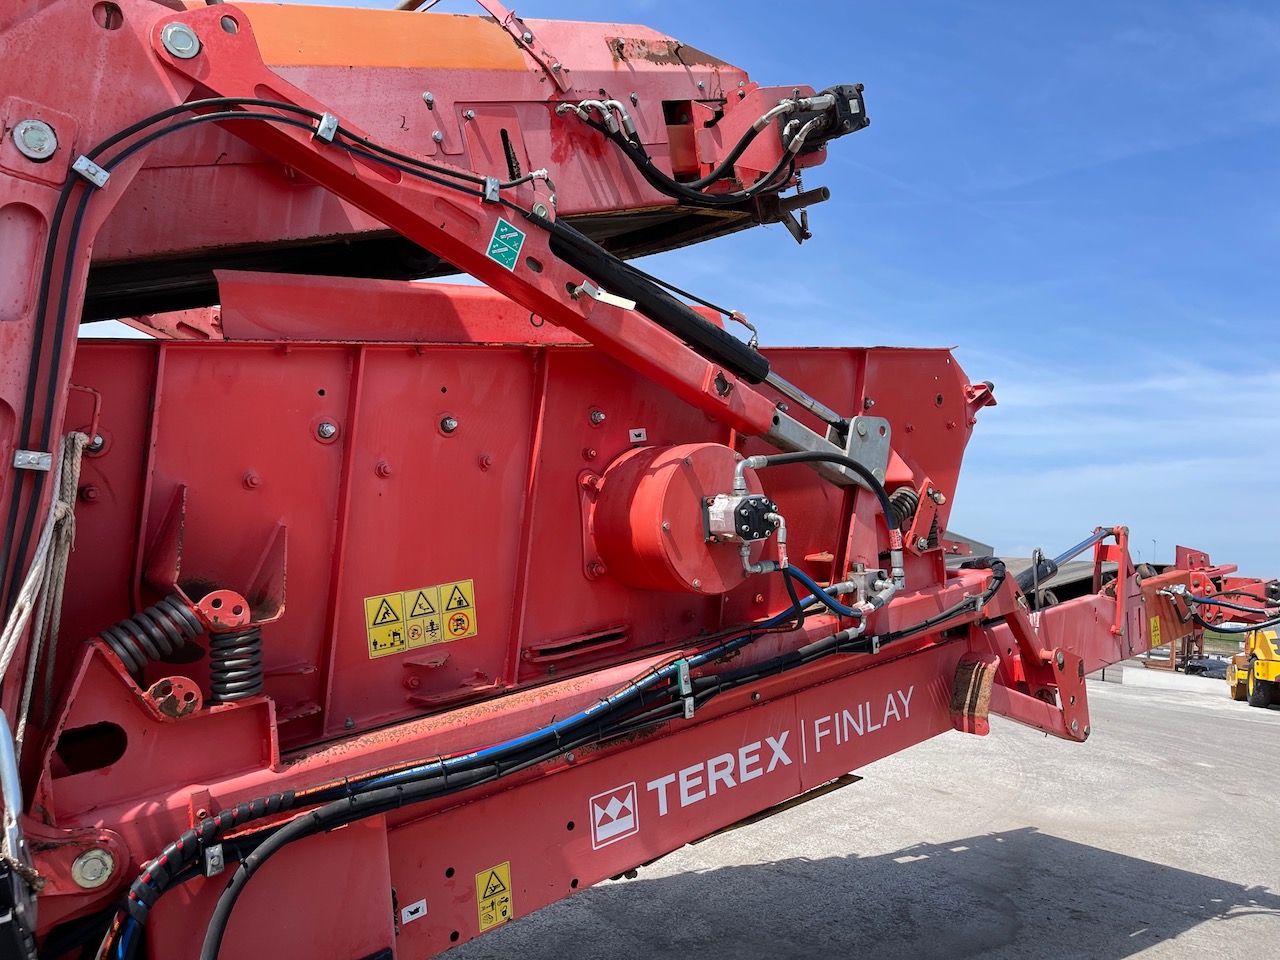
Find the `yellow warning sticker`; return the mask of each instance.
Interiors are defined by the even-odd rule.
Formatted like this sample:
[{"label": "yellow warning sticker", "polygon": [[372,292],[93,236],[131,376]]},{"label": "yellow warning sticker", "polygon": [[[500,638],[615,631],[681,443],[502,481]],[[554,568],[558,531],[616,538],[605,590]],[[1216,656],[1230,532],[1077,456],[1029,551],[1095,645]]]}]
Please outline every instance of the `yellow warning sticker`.
[{"label": "yellow warning sticker", "polygon": [[1160,616],[1152,616],[1150,619],[1151,643],[1151,648],[1156,648],[1162,646]]},{"label": "yellow warning sticker", "polygon": [[446,640],[455,640],[476,635],[478,628],[476,616],[473,580],[466,580],[439,585],[439,597],[443,603],[444,629]]},{"label": "yellow warning sticker", "polygon": [[411,649],[475,636],[478,631],[473,580],[469,579],[407,590],[400,593],[365,598],[365,618],[370,658],[405,652]]},{"label": "yellow warning sticker", "polygon": [[509,861],[476,874],[476,896],[478,908],[479,929],[482,933],[513,918],[513,909],[510,870]]},{"label": "yellow warning sticker", "polygon": [[373,658],[402,652],[407,649],[407,629],[404,617],[404,605],[403,596],[399,593],[365,598],[365,607],[369,654]]},{"label": "yellow warning sticker", "polygon": [[404,605],[408,619],[408,648],[414,648],[444,641],[443,624],[440,612],[439,587],[429,586],[403,592]]}]

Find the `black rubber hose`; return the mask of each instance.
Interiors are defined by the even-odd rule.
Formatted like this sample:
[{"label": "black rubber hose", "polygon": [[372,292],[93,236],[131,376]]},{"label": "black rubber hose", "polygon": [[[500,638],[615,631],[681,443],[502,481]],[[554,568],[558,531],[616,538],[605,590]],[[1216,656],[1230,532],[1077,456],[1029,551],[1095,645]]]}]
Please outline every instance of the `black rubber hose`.
[{"label": "black rubber hose", "polygon": [[766,358],[722,328],[711,323],[650,281],[640,276],[628,265],[562,221],[550,221],[529,213],[530,218],[550,233],[549,243],[552,253],[613,293],[634,301],[640,313],[681,339],[701,355],[751,383],[761,383],[767,376],[771,366]]},{"label": "black rubber hose", "polygon": [[778,466],[796,463],[825,462],[834,463],[850,469],[862,479],[876,496],[887,525],[893,530],[895,510],[883,485],[867,467],[847,455],[820,451],[802,451],[764,457],[767,466]]}]

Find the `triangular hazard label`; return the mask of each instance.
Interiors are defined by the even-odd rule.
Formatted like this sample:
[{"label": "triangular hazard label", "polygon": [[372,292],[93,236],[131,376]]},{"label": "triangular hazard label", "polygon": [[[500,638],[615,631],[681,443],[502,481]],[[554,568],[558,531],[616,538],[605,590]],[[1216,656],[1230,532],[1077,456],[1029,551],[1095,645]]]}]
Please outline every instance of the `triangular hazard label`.
[{"label": "triangular hazard label", "polygon": [[386,598],[383,598],[373,618],[372,625],[377,626],[399,622],[399,616]]},{"label": "triangular hazard label", "polygon": [[483,895],[485,899],[491,898],[507,892],[507,887],[495,871],[491,871],[487,879]]},{"label": "triangular hazard label", "polygon": [[424,591],[419,591],[416,596],[411,607],[409,617],[414,618],[425,616],[434,615],[436,611],[430,600],[427,596]]},{"label": "triangular hazard label", "polygon": [[455,585],[445,605],[445,610],[457,610],[469,608],[471,606],[471,602],[462,590],[460,585]]}]

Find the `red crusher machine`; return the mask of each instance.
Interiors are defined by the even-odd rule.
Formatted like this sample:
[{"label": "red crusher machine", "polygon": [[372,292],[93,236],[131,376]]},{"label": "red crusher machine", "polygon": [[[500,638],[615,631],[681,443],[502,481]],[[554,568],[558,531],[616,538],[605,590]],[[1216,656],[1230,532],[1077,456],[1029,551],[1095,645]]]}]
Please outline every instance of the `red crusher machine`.
[{"label": "red crusher machine", "polygon": [[[1030,616],[1023,596],[1051,574],[1048,560],[1018,580],[991,556],[948,571],[941,546],[965,446],[992,387],[970,381],[944,349],[762,350],[724,328],[745,318],[667,287],[626,260],[773,221],[806,238],[804,207],[827,197],[800,180],[867,122],[861,87],[761,86],[729,63],[641,26],[523,20],[486,0],[486,16],[147,0],[4,0],[0,5],[0,478],[4,833],[0,956],[191,958],[425,958],[949,729],[984,735],[992,712],[1076,742],[1090,735],[1084,675],[1177,630],[1172,586],[1192,587],[1186,570],[1140,581],[1122,527],[1101,528],[1059,559],[1092,552],[1094,592]],[[150,340],[77,340],[80,325],[122,316],[158,334]],[[406,282],[462,272],[484,286]]]}]

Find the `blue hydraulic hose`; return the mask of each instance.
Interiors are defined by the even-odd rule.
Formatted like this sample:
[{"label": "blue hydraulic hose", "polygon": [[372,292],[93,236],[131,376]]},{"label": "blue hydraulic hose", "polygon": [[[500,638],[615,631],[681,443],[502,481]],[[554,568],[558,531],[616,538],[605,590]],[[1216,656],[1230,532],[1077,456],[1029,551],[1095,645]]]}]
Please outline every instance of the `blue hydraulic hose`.
[{"label": "blue hydraulic hose", "polygon": [[783,570],[784,575],[791,576],[813,592],[813,598],[820,601],[835,613],[845,617],[862,617],[861,612],[840,603],[833,598],[810,577],[797,567],[792,566]]},{"label": "blue hydraulic hose", "polygon": [[[628,683],[625,687],[570,716],[517,738],[454,757],[445,758],[358,783],[361,790],[383,787],[418,779],[434,773],[447,774],[450,769],[464,763],[469,764],[530,746],[549,739],[558,739],[560,735],[597,714],[615,707],[676,674],[682,662],[677,660],[655,668]],[[816,599],[841,616],[861,616],[858,612],[839,603],[799,568],[789,567],[783,573],[794,577],[808,589],[812,591],[812,595],[800,600],[801,611]],[[691,668],[700,666],[746,646],[756,638],[749,632],[701,653],[685,658],[684,662]],[[765,630],[779,625],[797,614],[798,610],[790,608],[758,625],[755,630]],[[348,788],[342,787],[333,791],[338,796]],[[313,799],[320,801],[327,793]]]}]

